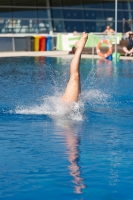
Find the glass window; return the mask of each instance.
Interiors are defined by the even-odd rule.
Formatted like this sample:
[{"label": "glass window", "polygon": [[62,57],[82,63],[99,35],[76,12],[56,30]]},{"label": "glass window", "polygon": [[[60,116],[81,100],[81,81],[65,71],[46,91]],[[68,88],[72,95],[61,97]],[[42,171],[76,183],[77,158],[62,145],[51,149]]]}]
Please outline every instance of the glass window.
[{"label": "glass window", "polygon": [[[125,33],[126,32],[132,30],[131,27],[130,23],[129,22],[128,20],[126,23],[125,21],[124,28]],[[131,22],[131,24],[132,24],[132,23]]]},{"label": "glass window", "polygon": [[28,33],[29,31],[29,27],[30,29],[29,24],[29,20],[21,20],[20,24],[21,26],[21,32]]},{"label": "glass window", "polygon": [[61,1],[62,0],[50,0],[50,6],[55,7],[61,7],[62,6]]},{"label": "glass window", "polygon": [[94,1],[90,0],[92,1],[87,0],[83,0],[84,9],[85,8],[103,8],[103,4],[102,1],[97,1],[99,0]]},{"label": "glass window", "polygon": [[91,10],[85,10],[84,13],[85,19],[91,19],[91,14],[92,16]]},{"label": "glass window", "polygon": [[12,0],[12,5],[15,6],[35,6],[36,4],[35,5],[35,0]]},{"label": "glass window", "polygon": [[36,5],[38,6],[42,6],[47,7],[48,5],[47,6],[47,1],[45,0],[36,0]]},{"label": "glass window", "polygon": [[104,1],[103,4],[104,8],[107,9],[115,9],[115,1]]},{"label": "glass window", "polygon": [[[122,32],[122,23],[118,23],[117,26],[117,32]],[[114,25],[115,27],[115,24]]]},{"label": "glass window", "polygon": [[123,9],[128,9],[128,2],[124,1],[126,2],[122,2]]},{"label": "glass window", "polygon": [[119,20],[123,20],[124,16],[123,11],[118,11],[117,14],[117,19]]},{"label": "glass window", "polygon": [[129,18],[129,12],[125,11],[123,11],[123,18],[126,20],[130,19]]},{"label": "glass window", "polygon": [[17,9],[12,9],[12,14],[13,18],[32,18],[30,19],[34,18],[37,18],[36,14],[36,10],[32,9],[21,9],[15,8]]},{"label": "glass window", "polygon": [[21,26],[29,26],[29,20],[21,20],[21,24],[20,22]]},{"label": "glass window", "polygon": [[105,19],[104,12],[101,10],[96,11],[98,10],[86,10],[84,11],[85,19],[90,19],[88,20],[93,19],[97,19],[98,20]]},{"label": "glass window", "polygon": [[65,7],[78,7],[76,8],[81,7],[82,7],[82,1],[80,0],[73,1],[71,0],[62,0],[62,6]]},{"label": "glass window", "polygon": [[106,28],[106,22],[104,21],[98,21],[100,22],[96,21],[95,26],[95,31],[98,32],[103,32]]},{"label": "glass window", "polygon": [[37,12],[38,18],[48,18],[48,9],[38,9]]},{"label": "glass window", "polygon": [[133,2],[130,1],[130,8],[133,9]]},{"label": "glass window", "polygon": [[50,22],[47,20],[38,20],[38,29],[39,33],[49,33],[50,29]]},{"label": "glass window", "polygon": [[0,8],[0,18],[11,18],[11,12],[10,8]]},{"label": "glass window", "polygon": [[74,31],[81,32],[85,31],[85,25],[83,21],[65,21],[65,28],[67,32],[73,32]]},{"label": "glass window", "polygon": [[[96,32],[96,22],[85,22],[86,24],[86,32],[89,32],[87,33],[92,32]],[[105,27],[104,28],[105,30]]]},{"label": "glass window", "polygon": [[[129,12],[129,18],[128,19],[132,20],[133,18],[133,12]],[[133,23],[132,21],[131,24]]]},{"label": "glass window", "polygon": [[63,16],[62,9],[58,9],[55,8],[51,9],[51,12],[52,18],[63,18]]},{"label": "glass window", "polygon": [[29,33],[30,31],[30,20],[12,20],[12,25],[13,33]]},{"label": "glass window", "polygon": [[7,6],[5,5],[10,6],[11,4],[11,0],[0,0],[0,5],[2,6],[4,5]]},{"label": "glass window", "polygon": [[33,33],[38,33],[38,23],[39,25],[38,20],[34,19],[36,20],[33,19],[31,20],[30,21],[30,32]]},{"label": "glass window", "polygon": [[116,10],[112,11],[105,10],[105,16],[106,20],[110,20],[110,21],[115,19],[115,11]]},{"label": "glass window", "polygon": [[118,1],[117,5],[118,9],[123,9],[122,2],[120,2]]},{"label": "glass window", "polygon": [[0,32],[3,33],[13,33],[13,29],[12,29],[14,25],[14,20],[8,19],[3,19],[5,20],[0,20]]},{"label": "glass window", "polygon": [[69,9],[63,9],[63,14],[65,19],[84,19],[83,10]]},{"label": "glass window", "polygon": [[53,31],[56,32],[66,32],[64,24],[64,21],[60,20],[53,20],[52,24],[53,22]]},{"label": "glass window", "polygon": [[0,19],[0,33],[3,31],[5,23],[5,20]]}]

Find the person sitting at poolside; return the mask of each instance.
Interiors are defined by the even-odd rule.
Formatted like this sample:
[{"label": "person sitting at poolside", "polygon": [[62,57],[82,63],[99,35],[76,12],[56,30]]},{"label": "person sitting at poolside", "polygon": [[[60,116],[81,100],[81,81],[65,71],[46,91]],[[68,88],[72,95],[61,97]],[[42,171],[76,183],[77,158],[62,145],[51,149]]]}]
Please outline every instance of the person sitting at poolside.
[{"label": "person sitting at poolside", "polygon": [[128,55],[132,56],[133,50],[133,32],[129,31],[125,33],[127,34],[126,35],[128,39],[128,41],[129,41],[127,46],[125,47],[123,47],[123,51],[125,52],[125,56],[130,56]]},{"label": "person sitting at poolside", "polygon": [[64,93],[61,99],[62,99],[62,102],[66,103],[70,104],[68,103],[76,102],[78,101],[81,90],[80,77],[79,66],[80,64],[81,54],[84,47],[88,38],[88,35],[85,31],[84,33],[83,31],[82,36],[75,45],[76,47],[76,51],[73,58],[71,63],[70,66],[70,78]]},{"label": "person sitting at poolside", "polygon": [[105,31],[102,33],[111,34],[116,32],[114,30],[109,27],[111,26],[107,26]]}]

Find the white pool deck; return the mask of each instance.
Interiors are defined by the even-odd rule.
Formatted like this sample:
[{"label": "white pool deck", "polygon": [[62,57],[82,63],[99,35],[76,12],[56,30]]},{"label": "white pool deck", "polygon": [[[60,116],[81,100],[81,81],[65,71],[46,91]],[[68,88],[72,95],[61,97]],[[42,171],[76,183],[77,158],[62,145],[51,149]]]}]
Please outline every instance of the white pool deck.
[{"label": "white pool deck", "polygon": [[[54,57],[60,57],[68,59],[73,57],[73,54],[69,54],[69,52],[67,51],[45,51],[35,52],[31,51],[33,52],[27,51],[23,51],[19,52],[0,52],[0,57],[19,57],[26,56],[30,57],[34,56],[32,57],[39,56]],[[98,59],[102,58],[97,55],[93,55],[93,56],[89,54],[82,54],[82,58],[90,58]],[[133,57],[121,56],[120,59],[125,60],[133,60]]]}]

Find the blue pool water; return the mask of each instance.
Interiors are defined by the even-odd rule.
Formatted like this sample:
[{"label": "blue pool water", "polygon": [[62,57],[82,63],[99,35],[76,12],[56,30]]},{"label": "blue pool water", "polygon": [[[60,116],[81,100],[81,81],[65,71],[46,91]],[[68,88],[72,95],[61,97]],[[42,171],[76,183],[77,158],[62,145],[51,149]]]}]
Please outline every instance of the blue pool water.
[{"label": "blue pool water", "polygon": [[51,200],[55,199],[62,200],[133,200],[133,61],[120,61],[116,64],[110,61],[81,59],[81,71],[82,93],[80,102],[74,104],[72,110],[66,113],[65,108],[61,106],[59,98],[63,92],[69,77],[69,69],[70,59],[35,57],[30,58],[24,57],[22,58],[0,58],[0,199],[5,200],[35,200],[37,199],[42,200],[46,199]]}]

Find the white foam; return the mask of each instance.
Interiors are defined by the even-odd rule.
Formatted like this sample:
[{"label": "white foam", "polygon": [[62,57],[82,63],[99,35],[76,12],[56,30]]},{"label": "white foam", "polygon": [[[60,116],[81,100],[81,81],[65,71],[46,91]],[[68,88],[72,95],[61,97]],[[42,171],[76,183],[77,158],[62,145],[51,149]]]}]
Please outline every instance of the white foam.
[{"label": "white foam", "polygon": [[60,97],[55,96],[51,96],[51,97],[44,98],[43,102],[39,105],[34,105],[29,107],[23,106],[19,106],[15,109],[15,113],[17,114],[34,115],[48,115],[54,119],[58,118],[70,119],[78,121],[82,121],[83,119],[83,104],[80,102],[75,102],[70,106],[69,107],[65,105],[61,102]]},{"label": "white foam", "polygon": [[19,106],[15,109],[15,113],[17,114],[34,115],[47,115],[50,117],[55,120],[66,120],[83,121],[85,117],[84,114],[84,106],[87,102],[88,104],[94,107],[100,104],[100,106],[107,104],[107,100],[109,97],[109,95],[104,93],[99,90],[93,90],[95,89],[87,91],[82,92],[82,94],[81,98],[79,102],[75,102],[70,105],[72,106],[67,106],[62,103],[60,97],[59,93],[57,97],[57,95],[53,96],[45,97],[40,105],[24,106]]}]

